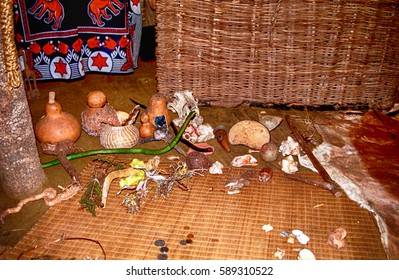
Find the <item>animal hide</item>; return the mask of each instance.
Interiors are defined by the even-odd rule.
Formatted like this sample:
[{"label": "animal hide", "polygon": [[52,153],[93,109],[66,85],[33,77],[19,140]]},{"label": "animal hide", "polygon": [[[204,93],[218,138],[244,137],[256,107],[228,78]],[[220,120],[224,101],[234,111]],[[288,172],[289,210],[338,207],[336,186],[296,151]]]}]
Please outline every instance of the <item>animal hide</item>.
[{"label": "animal hide", "polygon": [[[324,141],[312,151],[329,174],[332,179],[338,183],[349,198],[368,210],[373,214],[380,229],[382,241],[389,259],[399,259],[399,147],[399,122],[376,111],[371,111],[361,115],[346,114],[334,112],[326,118],[315,120],[315,126]],[[306,156],[300,156],[300,163],[304,166],[314,170],[313,166]]]}]

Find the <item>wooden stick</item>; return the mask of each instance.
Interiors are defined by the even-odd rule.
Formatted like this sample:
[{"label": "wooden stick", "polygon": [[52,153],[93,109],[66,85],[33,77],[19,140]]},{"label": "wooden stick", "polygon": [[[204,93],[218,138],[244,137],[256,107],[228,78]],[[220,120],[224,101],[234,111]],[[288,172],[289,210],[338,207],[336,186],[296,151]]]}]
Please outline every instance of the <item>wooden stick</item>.
[{"label": "wooden stick", "polygon": [[[316,187],[320,187],[328,190],[333,192],[333,190],[331,188],[332,185],[329,183],[322,181],[324,182],[318,182],[304,177],[298,176],[294,174],[290,174],[285,172],[283,172],[284,176],[287,178],[300,182],[311,185]],[[333,194],[337,197],[338,197],[342,195],[342,193],[337,194],[335,193]]]},{"label": "wooden stick", "polygon": [[292,119],[289,115],[286,115],[285,118],[290,128],[301,147],[308,157],[319,174],[322,178],[325,183],[329,186],[325,188],[329,189],[336,197],[341,197],[342,193],[339,189],[341,188],[340,187],[330,176],[327,172],[322,165],[314,155],[312,151],[307,144],[305,139],[304,139],[299,131],[296,127],[293,120]]}]

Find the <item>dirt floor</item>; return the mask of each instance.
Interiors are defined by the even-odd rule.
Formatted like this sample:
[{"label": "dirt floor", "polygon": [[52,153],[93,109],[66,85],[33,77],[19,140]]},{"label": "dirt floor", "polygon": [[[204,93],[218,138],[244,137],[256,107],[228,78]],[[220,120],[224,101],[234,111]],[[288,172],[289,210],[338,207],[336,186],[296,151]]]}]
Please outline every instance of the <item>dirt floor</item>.
[{"label": "dirt floor", "polygon": [[[88,74],[84,80],[69,82],[39,82],[40,97],[29,101],[34,125],[43,114],[43,107],[48,98],[48,91],[55,91],[57,99],[61,104],[64,111],[68,112],[80,119],[80,114],[86,107],[86,95],[93,90],[101,90],[107,95],[109,103],[118,110],[129,111],[135,106],[128,98],[131,98],[142,104],[147,104],[151,96],[156,93],[155,62],[140,62],[140,66],[133,74],[122,76]],[[46,211],[48,207],[41,201],[36,201],[25,206],[21,212],[7,217],[4,224],[0,224],[0,252],[16,245]],[[201,107],[200,111],[205,120],[213,126],[224,124],[230,127],[236,120],[257,119],[257,113],[265,109],[244,107],[234,108],[217,108]],[[49,168],[45,168],[45,172],[52,186],[66,186],[71,183],[71,178],[61,165]],[[90,136],[83,132],[76,144],[82,150],[102,149],[98,138]],[[291,133],[287,124],[283,124],[272,133],[272,141],[277,144],[284,140]],[[8,198],[0,192],[0,211],[16,205],[18,201]],[[308,112],[291,110],[290,114],[294,113],[306,117],[312,117],[323,118],[323,112],[313,111]],[[79,173],[92,159],[84,158],[71,162]],[[274,109],[267,109],[268,113],[284,117],[287,111]],[[53,156],[45,155],[38,147],[42,163],[54,159]],[[248,153],[248,147],[234,147],[236,154]],[[149,147],[159,147],[164,145],[155,142],[146,144]],[[279,169],[277,161],[269,165],[273,168]],[[210,144],[218,145],[214,138]],[[226,166],[230,162],[222,162]],[[174,150],[171,154],[178,154]]]}]

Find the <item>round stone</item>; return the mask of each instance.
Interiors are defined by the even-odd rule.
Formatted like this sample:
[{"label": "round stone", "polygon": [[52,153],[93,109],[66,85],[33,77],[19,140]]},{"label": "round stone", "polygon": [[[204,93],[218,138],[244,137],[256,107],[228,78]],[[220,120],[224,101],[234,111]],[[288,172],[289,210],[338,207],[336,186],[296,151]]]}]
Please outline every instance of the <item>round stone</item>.
[{"label": "round stone", "polygon": [[155,246],[159,247],[163,247],[165,245],[165,241],[160,239],[155,241]]},{"label": "round stone", "polygon": [[169,248],[167,247],[161,247],[160,250],[161,253],[165,253],[169,252]]},{"label": "round stone", "polygon": [[157,258],[159,259],[157,260],[167,260],[168,259],[168,255],[166,254],[160,253],[162,254],[158,254]]}]

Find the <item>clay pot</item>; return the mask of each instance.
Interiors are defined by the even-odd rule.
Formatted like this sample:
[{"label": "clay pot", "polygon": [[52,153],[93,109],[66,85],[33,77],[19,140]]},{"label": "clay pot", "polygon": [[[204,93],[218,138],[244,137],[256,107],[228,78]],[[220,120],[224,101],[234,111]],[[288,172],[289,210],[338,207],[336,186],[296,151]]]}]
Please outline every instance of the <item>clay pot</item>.
[{"label": "clay pot", "polygon": [[45,114],[38,122],[35,127],[35,134],[39,142],[44,143],[51,144],[55,144],[66,141],[76,142],[79,138],[81,133],[81,126],[77,118],[70,114],[63,111],[60,103],[55,100],[55,92],[49,92],[49,97],[48,101],[45,105],[44,110]]}]

